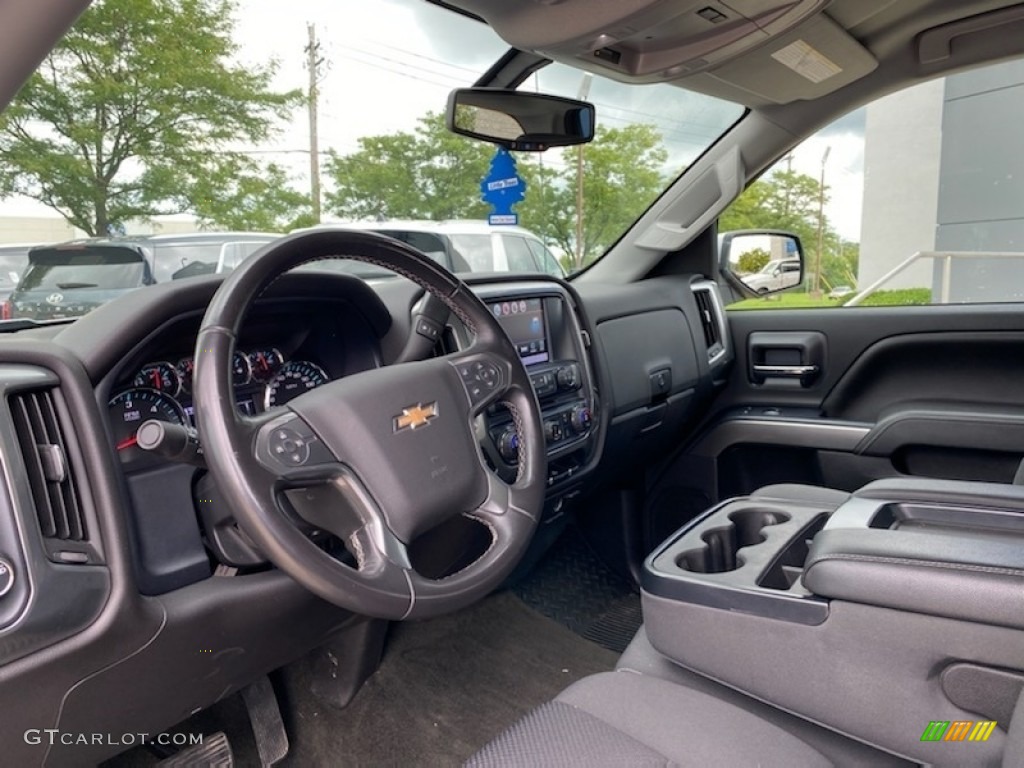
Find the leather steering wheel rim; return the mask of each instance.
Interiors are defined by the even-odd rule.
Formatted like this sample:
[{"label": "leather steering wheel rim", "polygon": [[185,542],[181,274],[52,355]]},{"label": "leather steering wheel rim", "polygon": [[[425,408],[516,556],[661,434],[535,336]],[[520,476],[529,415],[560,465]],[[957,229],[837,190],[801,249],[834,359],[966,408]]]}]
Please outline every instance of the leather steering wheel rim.
[{"label": "leather steering wheel rim", "polygon": [[[503,581],[526,549],[542,511],[546,476],[546,457],[539,405],[522,361],[494,317],[464,283],[424,254],[398,241],[370,232],[324,229],[288,236],[269,244],[245,261],[226,278],[207,309],[197,340],[193,389],[199,434],[210,473],[235,520],[271,562],[322,598],[357,613],[388,619],[420,618],[456,610],[486,595]],[[469,348],[447,356],[377,368],[335,380],[255,416],[240,415],[234,402],[231,362],[241,323],[251,305],[269,284],[295,266],[329,257],[345,257],[387,268],[417,283],[446,304],[476,338]],[[470,565],[440,579],[425,578],[410,565],[407,547],[417,536],[458,514],[487,526],[492,544]],[[516,481],[506,484],[486,465],[473,424],[491,404],[503,404],[510,412],[520,439]],[[353,567],[330,555],[308,537],[309,528],[327,531],[344,540],[358,563]]]}]

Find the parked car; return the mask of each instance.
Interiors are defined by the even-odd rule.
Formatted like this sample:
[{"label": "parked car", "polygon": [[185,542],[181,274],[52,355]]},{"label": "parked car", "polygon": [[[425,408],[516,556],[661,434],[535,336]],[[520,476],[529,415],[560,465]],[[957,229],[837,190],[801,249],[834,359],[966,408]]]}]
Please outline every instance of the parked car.
[{"label": "parked car", "polygon": [[[26,244],[22,243],[0,245],[0,302],[5,301],[18,284],[21,275],[28,263],[28,254],[31,249],[43,245],[39,243]],[[2,312],[8,305],[0,304],[0,319],[8,319]]]},{"label": "parked car", "polygon": [[484,221],[468,220],[424,221],[397,220],[382,222],[360,223],[345,223],[338,226],[379,232],[400,240],[424,252],[453,272],[537,272],[564,278],[565,273],[558,260],[538,236],[529,230],[518,226],[491,225]]},{"label": "parked car", "polygon": [[94,238],[32,248],[27,253],[28,264],[19,282],[4,304],[2,312],[4,318],[58,319],[82,315],[124,293],[151,284],[201,275],[229,271],[255,250],[276,238],[277,234],[225,232],[143,236],[110,239]]},{"label": "parked car", "polygon": [[771,260],[755,274],[744,276],[743,281],[747,287],[759,293],[763,294],[793,287],[799,283],[802,266],[800,259]]}]

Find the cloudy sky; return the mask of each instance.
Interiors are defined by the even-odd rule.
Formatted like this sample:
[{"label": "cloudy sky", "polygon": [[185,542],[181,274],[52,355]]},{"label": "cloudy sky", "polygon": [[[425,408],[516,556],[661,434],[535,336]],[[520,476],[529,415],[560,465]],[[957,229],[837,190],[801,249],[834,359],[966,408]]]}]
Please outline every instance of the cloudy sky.
[{"label": "cloudy sky", "polygon": [[[346,0],[238,0],[236,34],[242,63],[278,62],[275,89],[305,88],[308,82],[304,50],[308,42],[307,22],[315,23],[324,61],[319,115],[321,151],[354,152],[358,137],[410,129],[425,112],[443,110],[450,89],[470,85],[508,48],[488,28],[422,2]],[[608,80],[595,79],[588,98],[596,103],[599,123],[615,127],[638,121],[657,124],[671,156],[666,171],[679,172],[739,115],[737,106],[662,85],[631,89]],[[859,239],[860,185],[863,175],[863,118],[847,119],[805,143],[793,156],[793,169],[818,177],[825,146],[831,146],[825,181],[833,189],[827,215],[845,238]],[[308,126],[305,111],[299,109],[273,140],[249,151],[288,168],[297,186],[306,189],[309,175]],[[556,65],[544,69],[530,87],[571,96],[577,95],[582,78],[578,71]],[[47,210],[21,200],[0,202],[0,215],[45,214]],[[557,165],[558,158],[549,153],[546,161]]]}]

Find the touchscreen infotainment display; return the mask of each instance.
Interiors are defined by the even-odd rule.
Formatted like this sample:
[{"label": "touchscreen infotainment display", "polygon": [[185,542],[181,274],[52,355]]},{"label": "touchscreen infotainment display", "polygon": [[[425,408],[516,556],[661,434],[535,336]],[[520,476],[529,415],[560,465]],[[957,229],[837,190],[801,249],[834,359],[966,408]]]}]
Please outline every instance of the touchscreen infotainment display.
[{"label": "touchscreen infotainment display", "polygon": [[493,303],[488,306],[516,347],[525,366],[549,361],[549,353],[544,312],[541,298],[511,299]]}]

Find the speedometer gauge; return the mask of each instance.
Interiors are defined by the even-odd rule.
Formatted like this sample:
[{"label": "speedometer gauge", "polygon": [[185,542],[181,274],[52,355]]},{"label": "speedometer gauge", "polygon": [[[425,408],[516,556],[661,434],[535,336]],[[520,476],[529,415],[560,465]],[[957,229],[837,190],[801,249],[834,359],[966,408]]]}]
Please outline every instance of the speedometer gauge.
[{"label": "speedometer gauge", "polygon": [[144,365],[134,378],[133,384],[138,387],[157,389],[173,397],[177,395],[181,388],[181,380],[175,366],[167,362],[154,362]]},{"label": "speedometer gauge", "polygon": [[252,369],[247,355],[239,351],[235,351],[232,360],[232,382],[234,386],[241,386],[249,383],[252,378]]},{"label": "speedometer gauge", "polygon": [[248,357],[252,373],[253,380],[260,382],[266,382],[272,379],[284,364],[284,357],[278,349],[272,347],[251,351]]},{"label": "speedometer gauge", "polygon": [[187,422],[185,415],[177,401],[163,392],[150,388],[137,387],[118,394],[109,401],[109,417],[116,448],[122,461],[127,462],[140,458],[144,454],[137,446],[136,433],[140,425],[151,418],[184,426]]},{"label": "speedometer gauge", "polygon": [[302,394],[328,382],[330,377],[318,366],[308,361],[291,361],[284,365],[268,384],[265,395],[265,407],[268,408],[284,404]]}]

